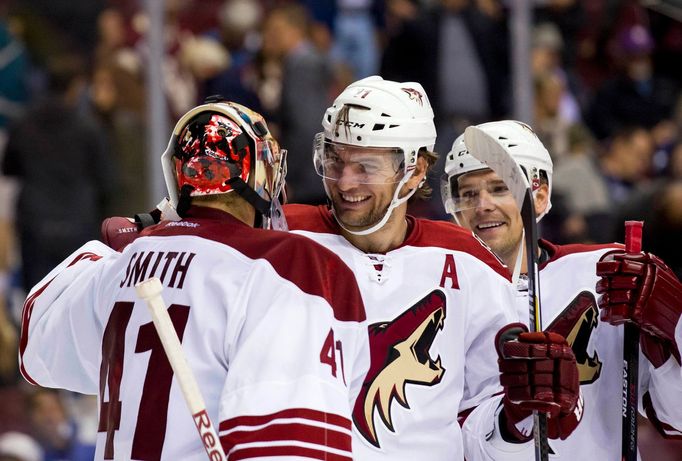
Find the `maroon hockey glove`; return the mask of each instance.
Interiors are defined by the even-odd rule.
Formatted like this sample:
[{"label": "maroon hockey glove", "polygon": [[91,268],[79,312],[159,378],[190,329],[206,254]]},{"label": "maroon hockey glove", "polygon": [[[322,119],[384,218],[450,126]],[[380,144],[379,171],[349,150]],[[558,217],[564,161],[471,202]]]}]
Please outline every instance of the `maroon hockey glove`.
[{"label": "maroon hockey glove", "polygon": [[119,217],[113,217],[107,218],[102,222],[101,229],[101,235],[103,243],[117,251],[121,251],[138,237],[142,229],[159,222],[161,218],[161,210],[155,209],[151,213],[135,215],[135,218]]},{"label": "maroon hockey glove", "polygon": [[503,327],[496,336],[496,344],[500,374],[500,381],[504,389],[502,421],[508,433],[518,441],[530,440],[530,434],[524,435],[516,428],[516,424],[531,415],[533,409],[548,415],[548,437],[564,439],[569,436],[576,427],[582,415],[582,406],[578,404],[580,391],[579,376],[574,353],[562,335],[551,332],[541,332],[529,333],[526,325],[515,323]]},{"label": "maroon hockey glove", "polygon": [[659,258],[649,253],[629,254],[622,250],[613,250],[603,255],[597,265],[597,275],[601,277],[597,285],[597,293],[601,294],[598,303],[601,310],[600,319],[613,325],[618,325],[630,320],[642,329],[641,341],[642,351],[655,367],[659,367],[667,361],[672,353],[680,363],[679,353],[674,334],[676,326],[682,313],[682,285],[670,268]]},{"label": "maroon hockey glove", "polygon": [[120,217],[111,217],[106,219],[102,222],[101,229],[101,237],[104,244],[117,251],[122,251],[126,246],[137,238],[141,229],[137,223],[132,218]]}]

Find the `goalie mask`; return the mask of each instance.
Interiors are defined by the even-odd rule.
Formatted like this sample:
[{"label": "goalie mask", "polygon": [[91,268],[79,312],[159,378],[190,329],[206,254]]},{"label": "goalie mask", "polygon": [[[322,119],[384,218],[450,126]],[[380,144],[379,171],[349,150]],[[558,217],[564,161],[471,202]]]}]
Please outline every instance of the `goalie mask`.
[{"label": "goalie mask", "polygon": [[[396,184],[391,202],[380,221],[363,231],[352,231],[344,227],[337,217],[339,224],[348,232],[357,235],[365,235],[375,232],[386,224],[393,210],[409,199],[417,189],[410,190],[404,197],[399,197],[402,187],[411,177],[415,169],[420,149],[433,150],[436,134],[431,105],[423,88],[419,83],[411,82],[402,83],[384,80],[378,76],[371,76],[351,84],[337,97],[332,106],[327,109],[322,120],[323,132],[316,134],[313,149],[314,165],[318,174],[323,177],[328,197],[327,181],[337,181],[344,166],[350,165],[363,173],[355,178],[364,184],[390,183]],[[344,165],[339,166],[339,158],[344,158]],[[360,151],[360,155],[349,154]]]},{"label": "goalie mask", "polygon": [[[524,123],[511,120],[505,120],[476,125],[482,130],[497,140],[502,147],[510,153],[512,157],[522,168],[534,192],[540,187],[542,180],[546,180],[548,187],[548,202],[544,211],[536,217],[538,221],[551,209],[551,198],[553,163],[547,150],[530,127]],[[466,197],[459,193],[458,179],[465,174],[490,168],[470,154],[464,142],[463,134],[456,139],[446,157],[445,172],[441,181],[441,195],[445,209],[459,223],[457,213],[471,206],[471,202]],[[492,197],[506,192],[492,185],[488,192]]]},{"label": "goalie mask", "polygon": [[286,150],[280,149],[278,143],[270,134],[262,116],[241,105],[226,101],[206,103],[191,110],[180,119],[176,125],[166,150],[162,156],[162,166],[171,206],[176,209],[181,201],[180,190],[192,197],[236,192],[252,205],[262,220],[263,227],[286,228],[278,197],[282,191],[286,172]]}]

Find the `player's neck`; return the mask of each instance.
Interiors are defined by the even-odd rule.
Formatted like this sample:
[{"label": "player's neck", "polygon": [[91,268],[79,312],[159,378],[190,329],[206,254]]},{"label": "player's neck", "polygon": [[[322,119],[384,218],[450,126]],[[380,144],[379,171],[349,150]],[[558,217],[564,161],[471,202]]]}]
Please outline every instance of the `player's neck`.
[{"label": "player's neck", "polygon": [[255,209],[244,201],[244,204],[236,203],[227,204],[219,201],[207,201],[201,203],[200,206],[217,209],[228,213],[240,221],[252,227],[254,226],[255,218]]},{"label": "player's neck", "polygon": [[[399,247],[405,240],[408,228],[407,222],[403,213],[398,216],[392,216],[387,223],[378,230],[370,234],[364,235],[356,235],[348,232],[342,229],[342,235],[354,246],[364,252],[369,253],[385,253]],[[398,210],[393,210],[394,213]]]}]

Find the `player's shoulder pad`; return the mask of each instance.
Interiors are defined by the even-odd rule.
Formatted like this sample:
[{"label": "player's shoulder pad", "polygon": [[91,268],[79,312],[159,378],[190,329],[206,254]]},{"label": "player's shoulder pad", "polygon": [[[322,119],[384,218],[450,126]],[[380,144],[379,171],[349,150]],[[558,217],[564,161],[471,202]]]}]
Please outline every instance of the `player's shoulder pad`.
[{"label": "player's shoulder pad", "polygon": [[284,213],[290,230],[302,230],[317,233],[323,233],[340,234],[340,229],[328,207],[324,205],[317,206],[297,204],[288,204],[283,206]]},{"label": "player's shoulder pad", "polygon": [[451,222],[424,219],[407,216],[413,224],[413,230],[403,245],[410,246],[425,247],[432,246],[454,251],[459,251],[469,254],[483,262],[507,280],[511,279],[510,271],[486,243],[471,231]]},{"label": "player's shoulder pad", "polygon": [[574,244],[560,245],[554,244],[544,239],[539,239],[539,247],[547,251],[549,258],[541,264],[541,268],[552,262],[556,261],[566,256],[582,253],[595,252],[604,252],[615,249],[624,249],[623,245],[618,243],[600,244]]}]

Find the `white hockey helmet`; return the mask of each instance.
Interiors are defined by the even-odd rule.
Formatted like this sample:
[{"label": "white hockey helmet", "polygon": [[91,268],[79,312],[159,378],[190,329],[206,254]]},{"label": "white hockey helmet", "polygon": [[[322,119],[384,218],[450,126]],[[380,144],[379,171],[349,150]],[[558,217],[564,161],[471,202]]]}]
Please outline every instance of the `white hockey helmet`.
[{"label": "white hockey helmet", "polygon": [[193,108],[180,118],[173,131],[167,147],[161,158],[163,172],[171,207],[177,210],[182,188],[188,188],[189,197],[219,194],[235,191],[252,205],[263,219],[263,226],[279,228],[285,225],[278,198],[283,188],[286,171],[286,150],[280,148],[278,142],[272,137],[262,116],[242,105],[215,97],[209,98],[205,104]]},{"label": "white hockey helmet", "polygon": [[[533,191],[537,190],[540,186],[542,178],[546,179],[548,186],[548,204],[544,211],[537,216],[538,221],[551,209],[551,199],[553,164],[549,153],[530,126],[522,122],[511,120],[504,120],[484,123],[476,126],[496,139],[511,155],[522,168],[526,174]],[[446,156],[445,171],[441,183],[441,195],[445,209],[457,220],[455,201],[457,178],[466,173],[490,168],[470,154],[464,142],[464,135],[462,134],[455,140],[451,149]]]},{"label": "white hockey helmet", "polygon": [[409,199],[417,189],[413,190],[404,197],[399,198],[400,190],[413,174],[420,149],[433,150],[436,137],[433,111],[426,93],[421,85],[415,82],[398,82],[386,80],[379,76],[371,76],[350,84],[334,101],[332,106],[327,109],[322,120],[323,132],[316,134],[314,145],[314,162],[316,170],[320,176],[330,178],[325,174],[324,157],[327,146],[336,144],[367,147],[395,148],[400,150],[403,156],[400,167],[403,171],[403,175],[397,186],[392,200],[382,220],[370,228],[362,231],[347,231],[357,235],[365,235],[376,231],[385,225],[394,209]]}]

